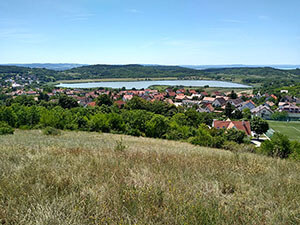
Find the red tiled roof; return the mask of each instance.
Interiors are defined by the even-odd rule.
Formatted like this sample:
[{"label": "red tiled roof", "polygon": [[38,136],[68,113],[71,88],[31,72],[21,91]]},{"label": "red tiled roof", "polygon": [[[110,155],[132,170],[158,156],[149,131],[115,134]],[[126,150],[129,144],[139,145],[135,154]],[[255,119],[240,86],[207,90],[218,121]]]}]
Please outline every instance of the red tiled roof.
[{"label": "red tiled roof", "polygon": [[247,135],[251,135],[251,131],[250,122],[248,121],[221,121],[215,120],[213,123],[213,127],[218,128],[216,129],[226,128],[224,129],[236,128],[236,129],[244,131]]},{"label": "red tiled roof", "polygon": [[96,102],[91,102],[87,104],[88,106],[95,107],[96,106]]}]

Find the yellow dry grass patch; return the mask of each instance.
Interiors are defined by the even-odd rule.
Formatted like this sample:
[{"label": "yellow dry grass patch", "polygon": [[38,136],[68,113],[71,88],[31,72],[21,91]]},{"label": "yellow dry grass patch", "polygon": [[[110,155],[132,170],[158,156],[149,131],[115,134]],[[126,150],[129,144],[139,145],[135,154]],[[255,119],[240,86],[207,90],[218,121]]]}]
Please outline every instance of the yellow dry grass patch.
[{"label": "yellow dry grass patch", "polygon": [[[16,131],[14,136],[0,136],[0,221],[7,224],[295,224],[300,223],[300,163],[284,160],[274,159],[252,154],[231,152],[194,146],[186,143],[146,138],[139,138],[121,135],[78,132],[63,132],[61,136],[45,136],[39,131]],[[122,139],[126,148],[121,151],[115,151],[116,143]]]}]

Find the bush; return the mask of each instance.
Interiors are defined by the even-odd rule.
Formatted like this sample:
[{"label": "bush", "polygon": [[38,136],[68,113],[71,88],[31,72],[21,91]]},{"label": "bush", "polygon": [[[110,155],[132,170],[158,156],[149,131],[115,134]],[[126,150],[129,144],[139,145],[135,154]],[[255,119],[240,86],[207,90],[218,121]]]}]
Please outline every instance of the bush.
[{"label": "bush", "polygon": [[5,122],[0,122],[0,135],[14,134],[12,133],[14,133],[14,129]]},{"label": "bush", "polygon": [[294,142],[291,142],[292,153],[290,154],[289,158],[299,161],[300,161],[300,142],[296,141],[292,141]]},{"label": "bush", "polygon": [[243,131],[232,128],[233,129],[228,129],[225,134],[225,136],[228,141],[232,141],[236,142],[240,144],[241,142],[242,144],[246,135],[247,134]]},{"label": "bush", "polygon": [[43,134],[46,135],[52,135],[56,136],[61,134],[61,131],[55,128],[51,127],[47,127],[43,130]]},{"label": "bush", "polygon": [[213,145],[213,138],[209,133],[207,130],[202,127],[198,127],[200,128],[197,131],[197,136],[193,137],[190,138],[189,141],[191,144],[203,146],[208,147],[212,147]]},{"label": "bush", "polygon": [[227,141],[223,144],[223,148],[227,150],[229,150],[235,152],[246,152],[255,153],[256,151],[256,147],[254,145],[250,144],[239,144],[235,142],[231,141]]},{"label": "bush", "polygon": [[114,148],[114,151],[119,152],[124,152],[125,151],[127,147],[124,143],[122,137],[121,139],[116,141],[116,144]]},{"label": "bush", "polygon": [[272,136],[271,140],[268,140],[262,143],[260,150],[261,153],[271,156],[275,157],[286,158],[291,154],[292,150],[291,142],[289,140],[287,136],[277,132]]}]

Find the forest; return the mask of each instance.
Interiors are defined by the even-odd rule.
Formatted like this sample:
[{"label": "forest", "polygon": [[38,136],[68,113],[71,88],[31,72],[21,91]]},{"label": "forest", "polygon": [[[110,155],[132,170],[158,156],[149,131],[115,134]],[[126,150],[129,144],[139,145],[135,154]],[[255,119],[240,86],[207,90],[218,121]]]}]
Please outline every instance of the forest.
[{"label": "forest", "polygon": [[0,77],[2,81],[16,75],[25,76],[31,76],[37,79],[41,82],[50,82],[62,80],[90,79],[111,78],[156,78],[177,77],[177,79],[204,79],[223,80],[241,82],[247,84],[265,83],[268,85],[273,82],[284,83],[287,85],[291,84],[295,82],[300,82],[300,69],[292,70],[281,70],[268,67],[248,68],[232,68],[212,69],[198,70],[176,66],[154,66],[132,65],[93,65],[91,66],[84,66],[62,71],[57,71],[39,68],[31,68],[12,66],[0,66]]}]

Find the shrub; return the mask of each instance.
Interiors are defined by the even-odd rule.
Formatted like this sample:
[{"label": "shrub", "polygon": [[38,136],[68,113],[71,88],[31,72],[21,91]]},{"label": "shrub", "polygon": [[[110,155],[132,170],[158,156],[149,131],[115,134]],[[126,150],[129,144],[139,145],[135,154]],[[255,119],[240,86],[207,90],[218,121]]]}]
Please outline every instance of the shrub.
[{"label": "shrub", "polygon": [[233,129],[228,129],[225,134],[225,136],[228,141],[232,141],[236,142],[240,144],[241,143],[243,143],[243,141],[246,135],[247,134],[243,131],[232,128]]},{"label": "shrub", "polygon": [[126,151],[124,150],[128,147],[123,143],[123,139],[121,137],[121,139],[116,141],[116,144],[114,148],[114,151],[119,152],[121,152]]},{"label": "shrub", "polygon": [[295,160],[300,161],[300,142],[296,141],[292,141],[294,142],[291,142],[291,146],[292,152],[289,157],[290,158]]},{"label": "shrub", "polygon": [[14,134],[12,133],[14,133],[14,129],[5,122],[0,122],[0,135]]},{"label": "shrub", "polygon": [[161,115],[157,115],[156,113],[151,120],[146,122],[146,134],[148,137],[159,138],[163,138],[167,131],[168,131],[169,127],[168,119],[165,117]]},{"label": "shrub", "polygon": [[61,133],[61,131],[55,128],[51,127],[47,127],[43,130],[43,134],[46,135],[54,135],[54,136],[62,134]]},{"label": "shrub", "polygon": [[235,142],[231,141],[227,141],[223,144],[223,148],[227,150],[229,150],[235,152],[244,152],[255,153],[256,151],[256,147],[254,145],[250,144],[239,144]]},{"label": "shrub", "polygon": [[198,127],[200,128],[197,131],[197,136],[193,137],[190,138],[189,141],[191,144],[203,146],[208,147],[212,147],[213,145],[213,138],[209,133],[207,130],[202,127]]},{"label": "shrub", "polygon": [[290,155],[292,151],[291,144],[287,136],[277,132],[272,136],[271,140],[268,140],[262,143],[260,150],[261,153],[271,156],[275,157],[286,158]]}]

